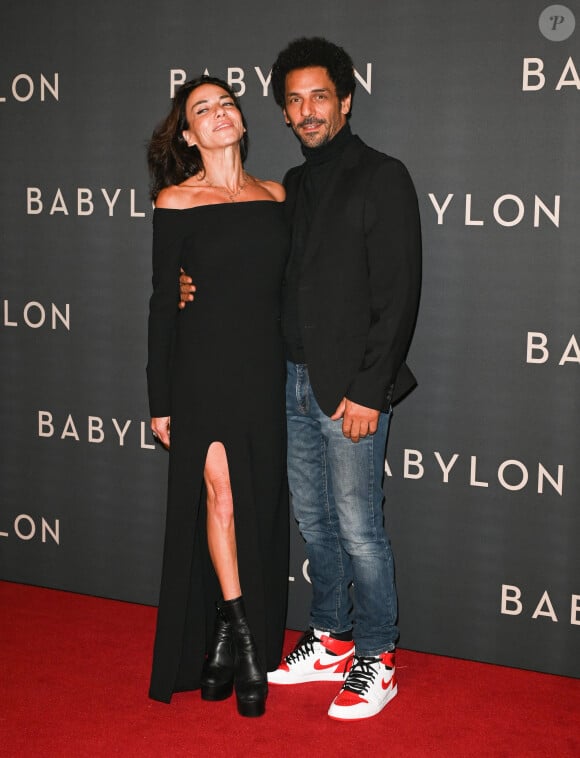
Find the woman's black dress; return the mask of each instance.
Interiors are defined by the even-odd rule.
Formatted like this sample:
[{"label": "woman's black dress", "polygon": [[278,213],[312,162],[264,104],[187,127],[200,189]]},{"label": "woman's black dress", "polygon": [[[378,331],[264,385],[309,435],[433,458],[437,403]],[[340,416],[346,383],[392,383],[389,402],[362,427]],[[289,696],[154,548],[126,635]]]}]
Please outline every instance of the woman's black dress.
[{"label": "woman's black dress", "polygon": [[[154,291],[150,301],[148,383],[151,416],[171,416],[171,438],[165,544],[150,697],[169,703],[173,692],[198,688],[204,657],[213,629],[216,600],[220,598],[219,585],[208,554],[203,473],[208,446],[215,440],[225,444],[233,495],[239,573],[248,618],[262,661],[268,670],[275,669],[280,661],[285,623],[288,577],[288,502],[286,476],[285,366],[280,327],[280,288],[289,247],[282,203],[266,201],[199,206],[185,210],[156,209],[154,213],[153,280]],[[192,276],[197,288],[194,302],[178,312],[180,266]]]}]

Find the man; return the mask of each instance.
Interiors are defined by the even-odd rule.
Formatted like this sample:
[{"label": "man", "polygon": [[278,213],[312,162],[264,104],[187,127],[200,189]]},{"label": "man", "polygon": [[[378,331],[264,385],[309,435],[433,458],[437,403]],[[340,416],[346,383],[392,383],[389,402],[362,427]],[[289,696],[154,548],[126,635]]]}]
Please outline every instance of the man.
[{"label": "man", "polygon": [[[287,211],[292,230],[292,246],[284,287],[283,328],[287,346],[288,473],[294,513],[305,541],[313,592],[309,630],[276,671],[268,674],[269,683],[282,685],[319,681],[339,681],[343,685],[329,707],[329,717],[341,720],[358,720],[377,715],[397,693],[394,650],[397,639],[397,604],[391,548],[383,526],[383,479],[386,442],[392,405],[412,389],[416,381],[404,361],[413,332],[419,298],[421,258],[420,225],[416,194],[406,168],[397,160],[369,148],[351,132],[348,124],[355,85],[353,62],[343,49],[321,38],[296,40],[280,53],[272,69],[273,93],[286,121],[300,141],[306,162],[286,173]],[[348,586],[353,585],[353,604]]]}]

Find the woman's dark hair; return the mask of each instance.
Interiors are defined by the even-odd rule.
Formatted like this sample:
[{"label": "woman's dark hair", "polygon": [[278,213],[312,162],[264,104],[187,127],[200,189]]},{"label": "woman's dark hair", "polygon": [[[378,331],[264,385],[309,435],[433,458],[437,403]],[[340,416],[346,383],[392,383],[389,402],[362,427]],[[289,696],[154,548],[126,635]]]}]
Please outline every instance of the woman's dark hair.
[{"label": "woman's dark hair", "polygon": [[[151,177],[150,194],[153,201],[164,187],[180,183],[204,170],[201,154],[197,146],[189,147],[181,133],[189,127],[185,112],[185,108],[188,97],[195,89],[204,84],[213,84],[223,89],[233,100],[242,117],[243,126],[247,129],[246,121],[236,96],[227,82],[215,77],[204,75],[184,83],[175,94],[169,114],[156,128],[153,133],[147,149],[147,159]],[[240,145],[242,162],[246,159],[248,144],[247,130],[244,132]]]},{"label": "woman's dark hair", "polygon": [[325,67],[335,87],[337,96],[341,100],[354,93],[355,82],[353,61],[344,49],[320,37],[296,39],[280,52],[272,67],[272,76],[271,80],[275,101],[282,109],[285,105],[285,82],[287,74],[296,69],[312,67]]}]

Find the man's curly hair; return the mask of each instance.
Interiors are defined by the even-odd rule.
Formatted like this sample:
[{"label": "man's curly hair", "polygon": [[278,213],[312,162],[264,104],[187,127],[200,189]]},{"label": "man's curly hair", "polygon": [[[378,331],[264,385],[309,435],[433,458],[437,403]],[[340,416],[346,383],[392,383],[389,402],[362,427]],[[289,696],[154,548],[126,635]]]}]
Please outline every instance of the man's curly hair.
[{"label": "man's curly hair", "polygon": [[354,69],[352,59],[344,49],[320,37],[296,39],[280,52],[272,67],[272,76],[271,80],[275,101],[282,109],[285,105],[285,82],[287,74],[296,69],[311,67],[325,67],[335,87],[338,98],[342,100],[349,95],[354,93],[355,85]]}]

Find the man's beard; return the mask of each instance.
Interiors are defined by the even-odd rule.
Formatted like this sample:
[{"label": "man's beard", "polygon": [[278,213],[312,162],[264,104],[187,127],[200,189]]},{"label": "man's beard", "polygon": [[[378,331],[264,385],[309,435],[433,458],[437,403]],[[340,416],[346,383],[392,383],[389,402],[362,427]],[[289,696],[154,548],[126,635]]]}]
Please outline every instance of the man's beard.
[{"label": "man's beard", "polygon": [[[304,135],[299,131],[304,127],[314,125],[319,125],[323,126],[328,124],[325,120],[312,117],[308,117],[299,123],[294,127],[294,131],[302,143],[307,147],[321,147],[330,141],[329,131],[328,128],[322,136],[320,133],[308,135],[309,134]],[[314,145],[311,144],[312,141],[316,141]]]}]

